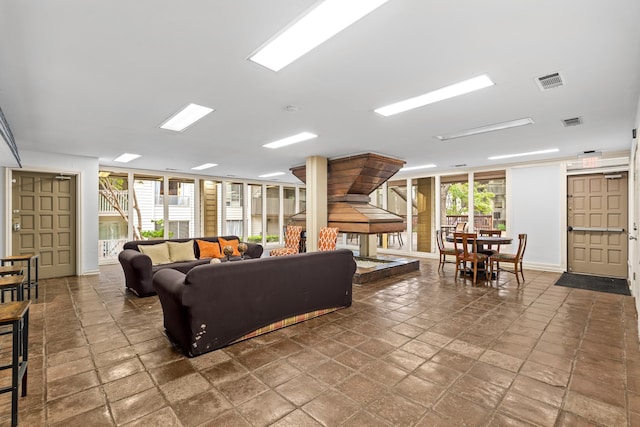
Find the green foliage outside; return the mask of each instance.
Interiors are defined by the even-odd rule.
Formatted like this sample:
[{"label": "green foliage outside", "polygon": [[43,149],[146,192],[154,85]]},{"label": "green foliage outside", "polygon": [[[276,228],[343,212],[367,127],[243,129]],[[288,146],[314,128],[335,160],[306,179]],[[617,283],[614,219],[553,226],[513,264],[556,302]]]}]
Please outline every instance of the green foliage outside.
[{"label": "green foliage outside", "polygon": [[[155,230],[147,230],[141,231],[142,237],[149,239],[153,239],[164,238],[164,222],[161,218],[160,220],[151,220],[155,225]],[[169,231],[169,238],[173,237],[174,233]]]},{"label": "green foliage outside", "polygon": [[497,225],[497,229],[502,231],[506,231],[506,225],[501,223]]},{"label": "green foliage outside", "polygon": [[[256,236],[249,236],[247,239],[248,242],[255,243],[261,243],[262,241],[262,236],[258,235]],[[267,235],[266,237],[266,241],[269,242],[278,242],[279,240],[279,236],[277,235]]]},{"label": "green foliage outside", "polygon": [[[466,215],[469,213],[467,204],[468,200],[468,182],[452,184],[448,190],[448,198],[450,197],[451,203],[447,205],[446,215]],[[474,213],[479,214],[490,214],[493,212],[492,201],[495,196],[492,192],[486,191],[487,185],[475,181],[474,186]]]}]

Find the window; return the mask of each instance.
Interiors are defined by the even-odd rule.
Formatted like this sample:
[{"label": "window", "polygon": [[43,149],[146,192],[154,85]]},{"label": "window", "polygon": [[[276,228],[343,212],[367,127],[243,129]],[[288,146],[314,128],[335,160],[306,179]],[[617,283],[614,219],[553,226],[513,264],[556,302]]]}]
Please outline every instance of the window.
[{"label": "window", "polygon": [[241,183],[226,182],[226,197],[225,204],[226,232],[222,231],[224,235],[235,235],[242,239],[245,239],[243,222],[245,217],[243,202],[243,184]]},{"label": "window", "polygon": [[[193,194],[193,191],[189,191],[184,186],[189,185],[181,180],[171,179],[169,181],[169,189],[168,194],[165,194],[164,187],[164,180],[156,181],[156,189],[154,201],[156,205],[163,206],[165,197],[167,199],[170,206],[190,206],[192,201],[188,194]],[[194,185],[192,181],[190,185]]]},{"label": "window", "polygon": [[249,241],[256,243],[262,243],[262,237],[263,233],[262,226],[262,185],[258,184],[255,185],[251,184],[249,186],[251,219],[250,221]]},{"label": "window", "polygon": [[505,171],[492,171],[488,172],[478,173],[474,175],[474,203],[475,229],[495,229],[506,230],[506,186]]},{"label": "window", "polygon": [[468,222],[468,174],[460,174],[462,175],[441,176],[440,193],[440,219],[439,223],[441,228],[446,229],[456,225],[457,223]]},{"label": "window", "polygon": [[168,221],[169,233],[172,238],[185,238],[194,237],[190,235],[190,221],[186,220],[179,220],[175,221]]}]

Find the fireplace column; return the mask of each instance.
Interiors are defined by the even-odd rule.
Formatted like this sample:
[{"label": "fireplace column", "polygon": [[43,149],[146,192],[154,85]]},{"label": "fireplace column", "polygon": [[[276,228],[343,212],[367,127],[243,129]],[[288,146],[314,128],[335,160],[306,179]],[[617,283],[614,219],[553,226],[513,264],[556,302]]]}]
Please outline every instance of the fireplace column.
[{"label": "fireplace column", "polygon": [[370,258],[376,257],[377,253],[377,246],[378,238],[377,234],[360,234],[360,238],[359,255],[361,257],[372,257]]},{"label": "fireplace column", "polygon": [[311,156],[306,159],[306,198],[306,244],[307,252],[312,252],[317,251],[318,245],[318,236],[321,227],[326,226],[328,221],[327,214],[328,210],[327,205],[327,158],[319,156]]}]

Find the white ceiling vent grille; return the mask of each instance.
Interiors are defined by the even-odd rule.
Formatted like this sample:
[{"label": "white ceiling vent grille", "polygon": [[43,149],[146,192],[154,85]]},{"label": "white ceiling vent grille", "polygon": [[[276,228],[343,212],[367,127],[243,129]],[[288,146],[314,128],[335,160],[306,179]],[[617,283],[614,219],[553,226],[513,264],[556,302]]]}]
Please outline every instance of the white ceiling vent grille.
[{"label": "white ceiling vent grille", "polygon": [[545,91],[551,89],[559,87],[564,86],[564,79],[558,72],[536,78],[536,82],[541,90]]},{"label": "white ceiling vent grille", "polygon": [[565,127],[576,126],[583,124],[582,118],[580,117],[573,117],[575,118],[563,119],[562,122]]}]

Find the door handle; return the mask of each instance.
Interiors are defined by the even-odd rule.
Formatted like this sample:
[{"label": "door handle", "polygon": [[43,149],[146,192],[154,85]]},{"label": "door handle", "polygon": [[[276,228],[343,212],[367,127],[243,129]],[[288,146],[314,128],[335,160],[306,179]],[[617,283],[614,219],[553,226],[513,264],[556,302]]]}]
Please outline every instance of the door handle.
[{"label": "door handle", "polygon": [[623,228],[616,228],[596,227],[570,227],[569,231],[584,231],[605,232],[624,232],[627,231]]}]

